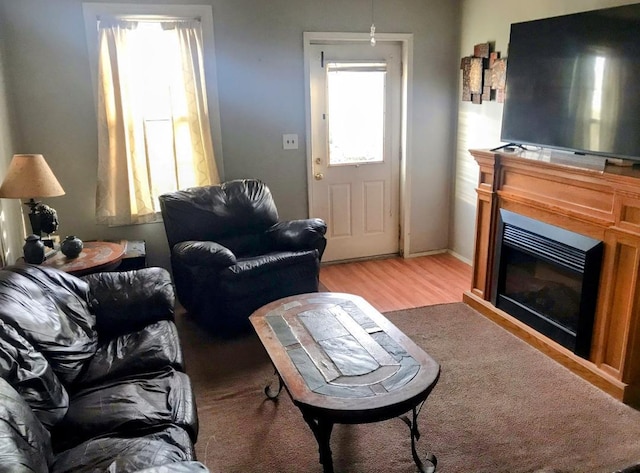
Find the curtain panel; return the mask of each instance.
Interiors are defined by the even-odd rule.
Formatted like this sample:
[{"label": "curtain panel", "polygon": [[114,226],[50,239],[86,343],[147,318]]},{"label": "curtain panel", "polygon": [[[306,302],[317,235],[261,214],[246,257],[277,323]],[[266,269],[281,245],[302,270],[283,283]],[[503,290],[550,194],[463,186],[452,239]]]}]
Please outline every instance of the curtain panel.
[{"label": "curtain panel", "polygon": [[98,182],[96,194],[96,219],[99,224],[124,225],[155,222],[160,220],[157,196],[162,193],[190,187],[216,184],[220,182],[214,156],[207,105],[200,21],[162,21],[154,32],[144,22],[119,20],[99,22],[98,159]]}]

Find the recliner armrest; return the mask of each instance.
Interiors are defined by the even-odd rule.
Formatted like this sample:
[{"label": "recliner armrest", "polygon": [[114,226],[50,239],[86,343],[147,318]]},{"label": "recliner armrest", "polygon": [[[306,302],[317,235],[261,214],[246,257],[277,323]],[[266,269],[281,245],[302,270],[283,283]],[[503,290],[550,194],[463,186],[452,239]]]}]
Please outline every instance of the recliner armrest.
[{"label": "recliner armrest", "polygon": [[321,219],[315,218],[313,219],[303,219],[279,222],[267,230],[267,235],[273,248],[281,250],[296,250],[317,249],[321,257],[326,244],[325,235],[327,228],[326,223]]},{"label": "recliner armrest", "polygon": [[119,272],[105,272],[88,275],[81,278],[88,282],[91,299],[91,304],[96,314],[96,322],[98,335],[102,338],[111,338],[118,335],[135,331],[160,320],[174,320],[175,293],[170,275],[167,270],[157,267]]},{"label": "recliner armrest", "polygon": [[210,241],[185,241],[175,245],[172,250],[172,256],[182,264],[189,266],[206,266],[208,267],[215,266],[223,268],[236,264],[236,257],[228,248],[218,243]]}]

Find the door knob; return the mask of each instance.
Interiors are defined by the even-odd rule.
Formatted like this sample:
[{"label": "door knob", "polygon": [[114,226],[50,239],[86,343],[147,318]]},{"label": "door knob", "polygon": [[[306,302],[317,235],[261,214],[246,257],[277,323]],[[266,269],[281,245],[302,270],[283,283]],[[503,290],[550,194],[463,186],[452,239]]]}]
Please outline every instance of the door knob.
[{"label": "door knob", "polygon": [[322,173],[315,173],[314,176],[315,179],[318,180],[322,180],[324,178],[324,174]]}]

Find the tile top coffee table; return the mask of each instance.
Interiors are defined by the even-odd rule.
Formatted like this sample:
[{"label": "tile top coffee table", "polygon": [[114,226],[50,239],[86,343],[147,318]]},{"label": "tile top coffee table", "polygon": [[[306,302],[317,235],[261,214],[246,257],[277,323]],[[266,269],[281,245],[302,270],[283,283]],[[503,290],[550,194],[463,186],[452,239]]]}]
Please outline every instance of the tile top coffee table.
[{"label": "tile top coffee table", "polygon": [[[376,422],[400,416],[410,428],[413,458],[421,472],[434,471],[436,463],[434,455],[427,454],[428,468],[417,455],[415,442],[420,436],[417,426],[417,416],[422,405],[438,381],[440,370],[439,364],[360,296],[329,292],[306,294],[288,297],[268,304],[252,314],[250,320],[276,369],[279,381],[279,389],[273,393],[269,385],[265,390],[266,396],[275,399],[284,386],[312,430],[319,446],[320,459],[325,473],[334,472],[329,442],[333,424],[352,424]],[[412,420],[403,414],[413,412]]]}]

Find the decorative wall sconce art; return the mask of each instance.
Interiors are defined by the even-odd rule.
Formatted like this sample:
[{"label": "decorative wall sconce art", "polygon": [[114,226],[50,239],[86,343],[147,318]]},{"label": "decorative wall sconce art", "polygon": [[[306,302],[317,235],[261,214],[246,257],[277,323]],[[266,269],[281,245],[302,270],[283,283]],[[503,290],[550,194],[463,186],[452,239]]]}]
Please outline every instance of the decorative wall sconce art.
[{"label": "decorative wall sconce art", "polygon": [[476,104],[481,104],[483,100],[495,100],[500,103],[504,102],[504,93],[506,78],[506,58],[500,58],[500,52],[491,52],[491,43],[482,43],[474,46],[474,55],[462,58],[460,67],[463,73],[462,101],[470,101]]}]

